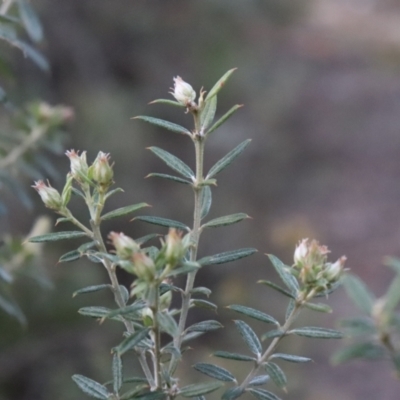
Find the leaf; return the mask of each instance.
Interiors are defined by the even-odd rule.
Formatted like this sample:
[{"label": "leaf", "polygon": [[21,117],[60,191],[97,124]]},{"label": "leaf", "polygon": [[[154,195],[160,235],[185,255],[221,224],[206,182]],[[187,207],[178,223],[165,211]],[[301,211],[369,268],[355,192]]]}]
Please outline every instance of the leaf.
[{"label": "leaf", "polygon": [[135,239],[135,242],[140,245],[142,245],[154,238],[158,237],[160,235],[156,234],[149,234],[142,237],[138,238]]},{"label": "leaf", "polygon": [[280,398],[273,393],[263,389],[255,389],[251,388],[247,390],[253,395],[253,396],[259,400],[281,400]]},{"label": "leaf", "polygon": [[237,260],[254,254],[257,250],[253,248],[244,248],[242,249],[235,250],[217,254],[212,256],[208,256],[198,260],[198,263],[203,266],[209,265],[220,264],[229,262]]},{"label": "leaf", "polygon": [[185,128],[177,124],[173,123],[160,119],[152,117],[144,116],[138,116],[131,119],[135,119],[142,120],[149,123],[166,129],[172,131],[176,133],[183,134],[191,136],[191,132]]},{"label": "leaf", "polygon": [[263,322],[275,324],[275,325],[280,326],[279,322],[276,319],[269,315],[265,313],[255,309],[249,307],[238,305],[231,305],[226,308],[228,308],[237,312],[248,316],[257,320],[259,320]]},{"label": "leaf", "polygon": [[197,294],[202,294],[208,297],[210,296],[212,292],[209,288],[203,287],[194,287],[190,292],[192,295]]},{"label": "leaf", "polygon": [[13,299],[9,297],[5,297],[1,292],[0,295],[0,309],[1,309],[11,316],[17,319],[21,325],[25,325],[27,322],[26,318],[24,314],[19,306]]},{"label": "leaf", "polygon": [[201,132],[205,132],[207,128],[211,125],[215,116],[217,105],[217,96],[214,96],[209,100],[205,102],[205,105],[203,110],[201,111],[200,116],[200,120]]},{"label": "leaf", "polygon": [[225,226],[229,225],[234,224],[250,217],[246,214],[242,213],[236,213],[238,214],[233,214],[226,216],[216,218],[206,223],[201,227],[202,229],[207,228]]},{"label": "leaf", "polygon": [[35,243],[48,242],[52,242],[62,240],[67,240],[79,238],[86,237],[89,235],[81,231],[60,231],[62,232],[48,233],[50,234],[41,235],[29,238],[29,242]]},{"label": "leaf", "polygon": [[281,368],[276,364],[271,362],[267,362],[264,366],[267,372],[271,379],[277,386],[285,391],[286,391],[286,389],[287,379],[285,374]]},{"label": "leaf", "polygon": [[231,164],[234,160],[237,157],[241,154],[251,141],[251,139],[247,139],[231,151],[216,163],[209,171],[206,177],[206,180],[210,179],[216,175]]},{"label": "leaf", "polygon": [[266,384],[269,380],[270,379],[269,375],[259,375],[261,376],[257,376],[253,378],[252,378],[248,384],[248,386],[260,386]]},{"label": "leaf", "polygon": [[292,299],[290,299],[288,304],[285,315],[285,321],[286,321],[292,316],[294,311],[295,311],[296,307],[296,301]]},{"label": "leaf", "polygon": [[18,0],[19,14],[26,30],[30,38],[35,42],[40,42],[43,38],[43,30],[40,22],[35,12],[31,6],[27,1],[22,0]]},{"label": "leaf", "polygon": [[205,382],[207,383],[194,384],[186,386],[180,389],[180,390],[179,394],[185,397],[189,398],[203,395],[209,393],[210,393],[218,389],[222,386],[223,386],[223,383],[219,382]]},{"label": "leaf", "polygon": [[151,151],[158,157],[167,164],[170,168],[179,173],[183,176],[193,181],[195,180],[195,175],[191,168],[181,160],[177,157],[166,151],[160,148],[154,146],[147,148]]},{"label": "leaf", "polygon": [[111,290],[111,285],[109,284],[103,284],[99,285],[95,285],[86,287],[78,290],[73,293],[72,297],[76,297],[78,295],[83,294],[90,293],[102,290],[106,288],[110,288]]},{"label": "leaf", "polygon": [[174,228],[185,231],[190,231],[189,227],[180,222],[164,218],[151,216],[139,216],[132,219],[134,220],[138,220],[152,224],[170,228]]},{"label": "leaf", "polygon": [[384,260],[384,265],[391,267],[395,272],[399,274],[400,272],[400,259],[393,257],[385,257]]},{"label": "leaf", "polygon": [[17,47],[23,52],[24,56],[28,57],[41,69],[45,71],[49,71],[49,66],[48,62],[44,56],[38,51],[34,48],[28,44],[19,40],[14,40],[12,44]]},{"label": "leaf", "polygon": [[363,358],[371,360],[378,359],[385,357],[384,349],[380,346],[373,343],[368,342],[366,343],[358,343],[354,344],[336,352],[332,358],[332,362],[337,365],[346,362],[350,360],[359,358]]},{"label": "leaf", "polygon": [[209,92],[205,100],[208,101],[219,92],[226,83],[232,74],[237,68],[235,68],[226,72],[215,84]]},{"label": "leaf", "polygon": [[177,324],[175,320],[170,314],[163,312],[158,312],[157,315],[157,320],[160,326],[162,331],[167,333],[168,334],[173,338],[174,338],[178,330],[178,328]]},{"label": "leaf", "polygon": [[191,182],[187,180],[177,177],[166,174],[158,173],[151,173],[147,175],[146,178],[153,177],[157,177],[174,181],[179,183],[186,184],[191,184]]},{"label": "leaf", "polygon": [[351,336],[360,335],[371,334],[375,334],[377,330],[374,323],[372,319],[363,317],[358,317],[340,321],[340,326],[350,333]]},{"label": "leaf", "polygon": [[260,280],[256,282],[262,284],[263,284],[272,288],[282,294],[292,299],[295,299],[295,297],[288,291],[284,289],[272,282],[267,280]]},{"label": "leaf", "polygon": [[141,203],[133,205],[122,207],[115,210],[107,213],[102,216],[100,220],[107,220],[118,217],[130,214],[140,209],[145,207],[149,207],[149,205],[145,203]]},{"label": "leaf", "polygon": [[7,283],[12,283],[14,279],[12,275],[5,269],[2,267],[0,267],[0,279]]},{"label": "leaf", "polygon": [[210,210],[212,202],[212,195],[211,188],[208,186],[204,186],[201,191],[200,199],[201,209],[201,219],[205,218],[208,214]]},{"label": "leaf", "polygon": [[157,99],[155,100],[154,100],[147,104],[150,104],[148,105],[157,104],[161,104],[172,105],[177,107],[184,108],[185,106],[185,105],[177,101],[172,100],[168,99]]},{"label": "leaf", "polygon": [[186,332],[206,332],[215,330],[219,329],[223,327],[218,321],[212,320],[205,320],[207,321],[202,321],[198,323],[196,323],[192,325],[186,329]]},{"label": "leaf", "polygon": [[169,277],[174,277],[179,275],[186,274],[191,272],[196,271],[201,267],[197,262],[186,262],[182,267],[174,269],[166,275],[167,279]]},{"label": "leaf", "polygon": [[332,313],[332,309],[329,305],[322,303],[309,303],[307,302],[303,305],[307,308],[313,311],[325,313]]},{"label": "leaf", "polygon": [[105,200],[106,200],[113,195],[117,193],[123,192],[125,191],[121,188],[117,188],[115,189],[114,189],[108,192],[105,196]]},{"label": "leaf", "polygon": [[281,353],[275,353],[269,358],[272,359],[276,358],[281,359],[289,362],[298,363],[303,363],[312,361],[312,359],[311,358],[294,355]]},{"label": "leaf", "polygon": [[214,303],[201,299],[191,299],[190,301],[190,305],[196,307],[209,309],[215,312],[216,312],[218,307]]},{"label": "leaf", "polygon": [[234,376],[227,370],[221,367],[212,364],[206,363],[198,363],[193,366],[193,368],[202,373],[215,379],[226,382],[236,382],[236,380]]},{"label": "leaf", "polygon": [[240,320],[235,320],[234,322],[240,334],[244,340],[251,352],[255,353],[259,358],[262,352],[262,347],[260,342],[257,336],[250,326],[244,322]]},{"label": "leaf", "polygon": [[295,334],[299,336],[302,336],[310,338],[333,339],[340,339],[344,337],[343,333],[339,331],[331,329],[316,327],[305,327],[301,328],[297,328],[292,330],[287,333],[291,334]]},{"label": "leaf", "polygon": [[118,316],[122,316],[136,313],[146,307],[146,303],[143,301],[139,300],[133,304],[113,310],[107,313],[103,318],[104,319],[110,319],[114,318]]},{"label": "leaf", "polygon": [[243,107],[243,105],[235,105],[218,120],[216,121],[206,133],[208,135],[217,129],[225,122],[239,109]]},{"label": "leaf", "polygon": [[68,252],[61,256],[58,262],[58,263],[67,262],[71,262],[79,259],[82,257],[82,253],[78,250],[74,250],[69,252]]},{"label": "leaf", "polygon": [[115,350],[120,356],[122,355],[136,346],[144,339],[145,339],[148,334],[150,330],[150,328],[145,328],[141,330],[138,330],[129,336],[115,348]]},{"label": "leaf", "polygon": [[385,295],[384,296],[385,301],[384,305],[384,309],[386,313],[391,314],[394,312],[400,301],[400,275],[399,273],[391,283]]},{"label": "leaf", "polygon": [[267,332],[261,336],[261,340],[263,341],[268,339],[272,339],[277,337],[281,337],[285,335],[285,332],[279,329],[275,329]]},{"label": "leaf", "polygon": [[234,360],[239,361],[255,361],[257,360],[253,357],[248,356],[246,355],[242,355],[237,353],[233,353],[222,351],[218,351],[214,353],[213,352],[213,356],[221,358]]},{"label": "leaf", "polygon": [[83,307],[78,310],[78,313],[84,316],[87,316],[97,318],[102,318],[107,315],[111,311],[109,308],[103,307],[94,306],[90,306],[88,307]]},{"label": "leaf", "polygon": [[244,389],[239,386],[231,388],[230,388],[225,391],[222,397],[222,400],[233,400],[239,397],[244,393]]},{"label": "leaf", "polygon": [[346,290],[347,294],[358,308],[369,315],[371,314],[373,305],[375,301],[375,297],[368,289],[364,283],[359,278],[354,275],[346,275],[343,280],[343,283]]},{"label": "leaf", "polygon": [[113,358],[112,370],[113,374],[113,385],[114,393],[118,393],[122,385],[122,361],[120,356],[116,353],[114,353]]},{"label": "leaf", "polygon": [[106,387],[95,381],[91,379],[81,375],[76,374],[72,376],[73,380],[84,393],[92,397],[99,399],[108,399],[111,394]]},{"label": "leaf", "polygon": [[299,285],[295,277],[288,271],[289,267],[288,267],[284,264],[276,257],[274,255],[268,254],[268,256],[270,259],[275,269],[285,285],[289,288],[290,292],[295,296],[296,296],[299,290]]}]

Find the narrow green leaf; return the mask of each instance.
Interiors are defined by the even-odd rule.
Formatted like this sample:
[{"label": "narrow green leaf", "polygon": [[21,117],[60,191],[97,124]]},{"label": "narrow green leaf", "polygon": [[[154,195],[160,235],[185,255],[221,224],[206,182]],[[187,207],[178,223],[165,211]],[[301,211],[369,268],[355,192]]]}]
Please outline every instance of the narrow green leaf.
[{"label": "narrow green leaf", "polygon": [[132,400],[137,399],[139,394],[145,389],[148,389],[148,385],[146,384],[139,384],[133,389],[126,392],[119,397],[120,400]]},{"label": "narrow green leaf", "polygon": [[257,355],[258,358],[261,355],[262,351],[262,347],[260,341],[255,333],[249,325],[244,322],[240,320],[235,320],[234,322],[240,334],[250,350],[252,352]]},{"label": "narrow green leaf", "polygon": [[216,121],[206,133],[208,135],[217,129],[225,122],[239,109],[243,107],[243,105],[235,105],[218,120]]},{"label": "narrow green leaf", "polygon": [[350,360],[361,358],[372,360],[381,359],[385,357],[385,352],[382,346],[373,343],[368,342],[364,343],[358,343],[354,344],[336,352],[332,358],[332,362],[336,365],[346,362]]},{"label": "narrow green leaf", "polygon": [[260,400],[281,400],[280,398],[273,393],[263,389],[255,389],[251,388],[247,390],[257,399]]},{"label": "narrow green leaf", "polygon": [[190,305],[193,306],[201,308],[209,309],[215,312],[216,312],[218,307],[213,303],[212,302],[201,299],[191,299],[190,301]]},{"label": "narrow green leaf", "polygon": [[10,297],[0,293],[0,309],[1,309],[11,316],[17,319],[20,324],[22,325],[26,325],[27,321],[25,316],[18,304]]},{"label": "narrow green leaf", "polygon": [[193,368],[202,373],[208,376],[221,381],[228,382],[236,382],[236,380],[234,376],[227,370],[221,367],[212,364],[206,363],[198,363],[193,366]]},{"label": "narrow green leaf", "polygon": [[205,320],[207,321],[202,321],[198,323],[196,323],[192,325],[186,329],[186,332],[206,332],[211,331],[222,328],[223,326],[218,321],[212,320]]},{"label": "narrow green leaf", "polygon": [[344,337],[343,333],[339,331],[331,329],[316,327],[305,327],[301,328],[297,328],[289,331],[288,333],[311,338],[332,339],[340,339]]},{"label": "narrow green leaf", "polygon": [[177,124],[157,118],[145,116],[138,116],[131,119],[137,119],[142,120],[149,123],[166,129],[172,131],[176,133],[183,134],[191,136],[191,132],[185,128]]},{"label": "narrow green leaf", "polygon": [[138,220],[152,224],[170,228],[174,228],[185,231],[190,231],[189,227],[180,222],[164,218],[151,216],[139,216],[134,218],[134,220]]},{"label": "narrow green leaf", "polygon": [[72,221],[71,220],[70,218],[58,218],[56,221],[55,226],[56,226],[61,223],[68,222]]},{"label": "narrow green leaf", "polygon": [[209,265],[220,264],[229,262],[237,260],[254,254],[257,250],[253,248],[244,248],[242,249],[235,250],[217,254],[212,256],[208,256],[198,260],[198,263],[203,266]]},{"label": "narrow green leaf", "polygon": [[190,292],[192,295],[197,294],[202,294],[208,297],[210,296],[212,292],[209,288],[203,287],[194,287]]},{"label": "narrow green leaf", "polygon": [[13,40],[12,44],[20,49],[26,57],[28,57],[41,69],[45,71],[49,71],[49,64],[45,57],[37,50],[35,48],[24,42],[19,40]]},{"label": "narrow green leaf", "polygon": [[50,242],[62,240],[66,240],[80,238],[89,236],[85,233],[80,231],[61,231],[63,232],[48,233],[50,234],[41,235],[29,238],[29,242],[35,243],[46,242]]},{"label": "narrow green leaf", "polygon": [[113,358],[112,368],[113,378],[113,385],[114,393],[118,393],[122,385],[123,376],[122,375],[122,361],[120,356],[116,353],[114,353]]},{"label": "narrow green leaf", "polygon": [[191,168],[181,160],[177,157],[166,151],[160,148],[154,146],[147,148],[151,151],[158,157],[167,164],[170,168],[179,173],[183,176],[193,181],[195,180],[195,175]]},{"label": "narrow green leaf", "polygon": [[233,353],[222,351],[218,351],[214,353],[213,352],[213,356],[221,358],[234,360],[239,361],[255,361],[257,360],[253,357],[248,356],[246,355],[242,355],[237,353]]},{"label": "narrow green leaf", "polygon": [[373,320],[369,318],[365,317],[357,317],[349,319],[340,321],[340,326],[346,330],[352,336],[369,334],[373,334],[378,333]]},{"label": "narrow green leaf", "polygon": [[102,318],[104,317],[112,311],[111,309],[104,307],[94,306],[90,306],[88,307],[83,307],[78,310],[78,313],[84,316],[87,316],[97,318]]},{"label": "narrow green leaf", "polygon": [[0,267],[0,279],[7,283],[12,283],[14,279],[12,275],[11,275],[9,271],[8,271],[2,267]]},{"label": "narrow green leaf", "polygon": [[243,389],[239,386],[231,388],[230,388],[226,390],[222,396],[222,400],[234,400],[241,396],[244,392],[244,389]]},{"label": "narrow green leaf", "polygon": [[206,223],[201,227],[202,229],[207,228],[225,226],[229,225],[234,224],[250,217],[246,214],[242,213],[236,213],[238,214],[233,214],[217,218],[214,219]]},{"label": "narrow green leaf", "polygon": [[384,309],[386,313],[391,314],[394,312],[400,301],[400,274],[398,274],[391,283],[385,295],[384,296],[385,301],[384,305]]},{"label": "narrow green leaf", "polygon": [[255,319],[259,320],[263,322],[270,323],[274,324],[278,326],[280,325],[278,321],[273,317],[265,313],[260,311],[253,308],[248,307],[240,305],[231,305],[226,308],[228,308],[237,312],[248,316]]},{"label": "narrow green leaf", "polygon": [[275,269],[285,285],[287,286],[291,293],[295,296],[296,296],[299,290],[299,285],[295,277],[289,272],[290,270],[291,269],[284,264],[278,258],[271,254],[267,254],[272,263]]},{"label": "narrow green leaf", "polygon": [[303,363],[312,361],[312,359],[311,358],[294,355],[281,353],[275,353],[268,359],[274,359],[276,358],[284,360],[289,362],[298,363]]},{"label": "narrow green leaf", "polygon": [[375,301],[374,295],[369,291],[364,282],[354,275],[346,275],[343,280],[344,286],[348,295],[352,300],[355,305],[361,310],[369,315],[371,314],[373,305]]},{"label": "narrow green leaf", "polygon": [[267,286],[272,288],[282,294],[292,299],[295,299],[295,296],[288,291],[284,289],[272,282],[267,280],[260,280],[256,282]]},{"label": "narrow green leaf", "polygon": [[332,309],[329,305],[321,303],[310,303],[306,302],[308,303],[304,303],[304,306],[309,309],[313,311],[325,313],[332,313]]},{"label": "narrow green leaf", "polygon": [[157,320],[160,326],[162,331],[168,334],[173,338],[174,338],[178,330],[178,327],[176,322],[174,318],[169,314],[165,312],[161,312],[157,313]]},{"label": "narrow green leaf", "polygon": [[89,396],[94,398],[107,400],[111,395],[108,391],[106,387],[95,381],[91,379],[81,375],[76,374],[71,377],[74,381],[83,392]]},{"label": "narrow green leaf", "polygon": [[210,126],[214,119],[216,111],[217,105],[217,96],[213,96],[210,100],[206,101],[205,104],[204,108],[201,112],[200,116],[200,120],[201,132],[205,132],[208,127]]},{"label": "narrow green leaf", "polygon": [[194,384],[186,386],[180,389],[180,390],[179,394],[183,396],[184,397],[190,398],[203,395],[209,393],[213,392],[223,386],[223,383],[219,382],[205,382],[207,383]]},{"label": "narrow green leaf", "polygon": [[27,32],[30,38],[35,42],[40,42],[43,38],[43,30],[40,22],[35,12],[31,6],[27,1],[23,0],[18,0],[19,13],[22,21]]},{"label": "narrow green leaf", "polygon": [[216,163],[209,171],[206,177],[206,180],[212,178],[220,172],[227,167],[241,154],[251,141],[251,139],[247,139],[231,151]]},{"label": "narrow green leaf", "polygon": [[112,319],[118,316],[124,316],[130,314],[134,314],[146,307],[146,303],[144,301],[138,300],[140,301],[137,301],[133,304],[113,310],[112,310],[106,314],[103,318],[106,319]]},{"label": "narrow green leaf", "polygon": [[271,339],[285,335],[284,331],[283,331],[279,329],[273,329],[275,330],[271,330],[262,335],[261,338],[262,341],[266,340]]},{"label": "narrow green leaf", "polygon": [[182,341],[182,343],[187,342],[191,340],[195,339],[204,334],[206,332],[202,332],[199,331],[195,332],[190,332],[186,334],[184,334]]},{"label": "narrow green leaf", "polygon": [[261,376],[257,376],[251,379],[248,385],[249,386],[261,386],[267,383],[270,379],[269,375],[259,375]]},{"label": "narrow green leaf", "polygon": [[201,219],[205,218],[208,214],[210,210],[212,202],[212,195],[211,188],[208,186],[204,186],[201,191],[200,201],[201,207]]},{"label": "narrow green leaf", "polygon": [[117,188],[115,189],[114,189],[109,192],[105,195],[105,198],[106,200],[113,195],[117,193],[123,192],[125,191],[121,188]]},{"label": "narrow green leaf", "polygon": [[290,299],[288,304],[285,315],[285,321],[287,321],[293,313],[296,307],[296,301],[294,299]]},{"label": "narrow green leaf", "polygon": [[82,257],[82,253],[78,250],[74,250],[69,252],[68,252],[61,256],[58,262],[58,263],[67,262],[71,262],[79,259]]},{"label": "narrow green leaf", "polygon": [[109,284],[102,284],[100,285],[96,285],[85,287],[74,292],[72,296],[72,297],[76,297],[78,295],[83,294],[90,293],[102,290],[106,288],[111,289],[111,285]]},{"label": "narrow green leaf", "polygon": [[189,181],[181,178],[166,174],[158,173],[151,173],[147,175],[146,178],[153,177],[157,177],[165,179],[174,181],[180,183],[185,184],[189,184],[193,183]]},{"label": "narrow green leaf", "polygon": [[173,277],[188,273],[194,271],[198,270],[201,267],[200,264],[199,264],[195,262],[187,262],[181,267],[173,270],[166,275],[166,277]]},{"label": "narrow green leaf", "polygon": [[393,257],[385,257],[384,260],[384,265],[391,267],[396,273],[400,274],[400,259]]},{"label": "narrow green leaf", "polygon": [[285,390],[287,382],[287,379],[285,374],[281,368],[276,364],[271,362],[268,362],[264,364],[265,369],[268,374],[273,382],[280,388],[284,390]]},{"label": "narrow green leaf", "polygon": [[150,392],[144,393],[134,397],[134,399],[147,400],[165,400],[166,398],[166,396],[164,392],[160,391],[155,391],[157,392]]},{"label": "narrow green leaf", "polygon": [[129,336],[120,343],[115,349],[115,350],[120,356],[122,355],[136,346],[144,339],[145,339],[148,334],[150,330],[149,328],[146,328],[141,330],[137,330],[136,332]]},{"label": "narrow green leaf", "polygon": [[146,203],[140,203],[138,204],[122,207],[112,211],[105,214],[100,218],[103,220],[107,220],[126,215],[130,214],[142,208],[147,207],[151,207]]},{"label": "narrow green leaf", "polygon": [[235,68],[226,72],[215,84],[209,92],[205,100],[208,101],[218,93],[226,83],[232,74],[237,68]]},{"label": "narrow green leaf", "polygon": [[158,99],[154,100],[147,104],[151,105],[156,104],[161,104],[172,105],[177,107],[184,108],[185,106],[184,104],[180,103],[177,101],[172,100],[168,99]]}]

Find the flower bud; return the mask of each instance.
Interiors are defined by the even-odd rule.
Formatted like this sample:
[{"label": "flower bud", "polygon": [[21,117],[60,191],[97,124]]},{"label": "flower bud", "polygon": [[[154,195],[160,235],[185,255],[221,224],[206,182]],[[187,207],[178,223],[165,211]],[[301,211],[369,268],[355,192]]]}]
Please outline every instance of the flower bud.
[{"label": "flower bud", "polygon": [[140,251],[140,246],[131,238],[122,233],[110,232],[108,237],[111,241],[116,250],[116,253],[119,258],[123,260],[127,260],[131,259],[134,254]]},{"label": "flower bud", "polygon": [[155,264],[152,259],[143,253],[138,252],[138,253],[133,254],[133,270],[135,274],[138,278],[149,282],[153,280],[155,276],[156,272]]},{"label": "flower bud", "polygon": [[345,262],[348,259],[344,256],[341,256],[335,263],[327,265],[327,267],[325,271],[325,278],[331,283],[338,281],[343,271]]},{"label": "flower bud", "polygon": [[55,189],[49,185],[48,186],[41,180],[35,182],[35,185],[32,186],[39,194],[45,206],[51,209],[56,210],[60,210],[62,207],[62,199],[60,193]]},{"label": "flower bud", "polygon": [[148,327],[153,325],[153,321],[154,317],[153,311],[148,307],[144,307],[141,312],[142,316],[142,320],[145,326]]},{"label": "flower bud", "polygon": [[173,78],[174,82],[174,85],[173,92],[170,92],[175,98],[178,102],[186,106],[188,106],[194,101],[196,97],[196,93],[193,89],[191,85],[184,81],[181,77],[177,76],[176,78]]},{"label": "flower bud", "polygon": [[75,150],[66,151],[66,155],[70,160],[70,167],[71,175],[79,182],[83,182],[88,179],[88,166],[86,158],[86,150],[79,156],[79,151],[75,153]]},{"label": "flower bud", "polygon": [[91,167],[91,177],[97,182],[101,185],[106,186],[111,185],[113,176],[113,171],[112,166],[109,165],[109,154],[104,153],[100,151],[97,156]]},{"label": "flower bud", "polygon": [[308,253],[308,239],[304,239],[302,240],[301,240],[295,250],[294,255],[294,261],[296,265],[304,263],[304,259],[305,260]]},{"label": "flower bud", "polygon": [[174,266],[181,260],[184,255],[186,250],[184,245],[182,241],[182,233],[177,231],[176,229],[170,229],[168,235],[166,236],[165,249],[165,254],[166,262]]}]

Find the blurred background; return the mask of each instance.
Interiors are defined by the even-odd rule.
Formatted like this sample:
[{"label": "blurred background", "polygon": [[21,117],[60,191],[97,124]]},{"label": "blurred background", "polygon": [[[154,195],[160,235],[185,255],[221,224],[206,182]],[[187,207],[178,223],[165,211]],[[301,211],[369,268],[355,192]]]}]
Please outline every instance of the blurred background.
[{"label": "blurred background", "polygon": [[[347,266],[369,284],[376,295],[381,295],[393,276],[381,263],[384,255],[400,256],[400,3],[395,0],[252,0],[154,1],[136,0],[38,0],[33,3],[44,26],[46,40],[41,49],[51,64],[47,75],[18,52],[2,45],[17,76],[7,83],[16,102],[42,98],[52,104],[65,104],[75,109],[75,121],[70,128],[66,148],[88,151],[89,161],[100,151],[109,152],[115,163],[115,182],[126,191],[113,197],[108,209],[145,201],[153,206],[149,213],[191,224],[192,194],[189,188],[154,179],[143,179],[149,172],[167,172],[167,168],[145,148],[152,145],[162,147],[193,165],[193,151],[190,140],[131,119],[135,115],[152,115],[191,127],[191,120],[178,109],[146,104],[156,98],[166,98],[174,76],[179,75],[198,91],[202,85],[208,90],[223,73],[234,67],[239,67],[219,96],[218,116],[237,103],[246,105],[207,141],[206,169],[246,138],[254,139],[243,155],[219,177],[210,218],[243,211],[254,217],[237,225],[207,232],[202,238],[200,255],[209,255],[241,247],[258,247],[257,255],[231,264],[203,268],[197,283],[214,289],[210,300],[221,305],[240,303],[260,308],[282,320],[285,311],[283,299],[255,282],[260,279],[278,279],[264,253],[272,253],[291,265],[295,244],[304,237],[316,238],[332,250],[332,260],[344,254],[348,257]],[[111,349],[121,338],[120,326],[109,322],[101,325],[76,313],[81,306],[112,304],[111,299],[97,293],[71,299],[72,293],[83,286],[105,282],[107,278],[99,266],[85,261],[57,265],[58,256],[74,248],[72,242],[47,246],[43,265],[54,287],[46,291],[28,279],[19,281],[13,291],[29,321],[24,329],[13,319],[0,312],[0,400],[74,400],[86,398],[69,378],[75,372],[103,382],[111,378]],[[304,365],[283,365],[289,376],[289,394],[280,393],[283,399],[310,400],[397,400],[400,387],[386,362],[356,362],[335,368],[329,364],[329,357],[343,343],[303,339],[286,339],[280,351],[312,357],[316,362]],[[245,350],[233,325],[234,314],[221,306],[217,316],[225,326],[225,330],[209,334],[194,342],[181,367],[184,383],[194,383],[199,376],[188,367],[196,361],[208,361],[213,350]],[[1,226],[15,234],[26,235],[38,213],[56,219],[35,197],[36,209],[28,211],[11,198],[7,201],[10,212],[1,218]],[[328,299],[335,313],[323,316],[305,312],[298,324],[334,326],[340,318],[358,314],[341,289]],[[114,220],[105,225],[105,232],[116,230],[136,237],[160,230],[143,223]],[[62,177],[69,170],[67,157],[53,158]],[[191,320],[215,318],[210,311],[193,311]],[[72,208],[83,220],[87,217],[85,208],[76,200]],[[241,377],[246,371],[239,362],[228,367]],[[62,179],[50,181],[55,188],[62,189]],[[137,366],[127,362],[126,369],[133,372]],[[254,325],[257,332],[262,333],[262,325]]]}]

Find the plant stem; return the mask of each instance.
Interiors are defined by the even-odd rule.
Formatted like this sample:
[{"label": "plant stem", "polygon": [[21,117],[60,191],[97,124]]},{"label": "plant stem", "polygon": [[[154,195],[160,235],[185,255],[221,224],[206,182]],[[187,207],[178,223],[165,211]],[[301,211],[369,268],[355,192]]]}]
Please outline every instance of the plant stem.
[{"label": "plant stem", "polygon": [[160,350],[161,346],[160,341],[160,330],[158,320],[157,318],[159,310],[159,283],[152,289],[155,291],[154,296],[154,303],[151,307],[153,314],[153,329],[152,327],[153,333],[154,348],[153,369],[154,373],[155,385],[156,389],[161,388],[162,379],[161,378],[161,357]]}]

